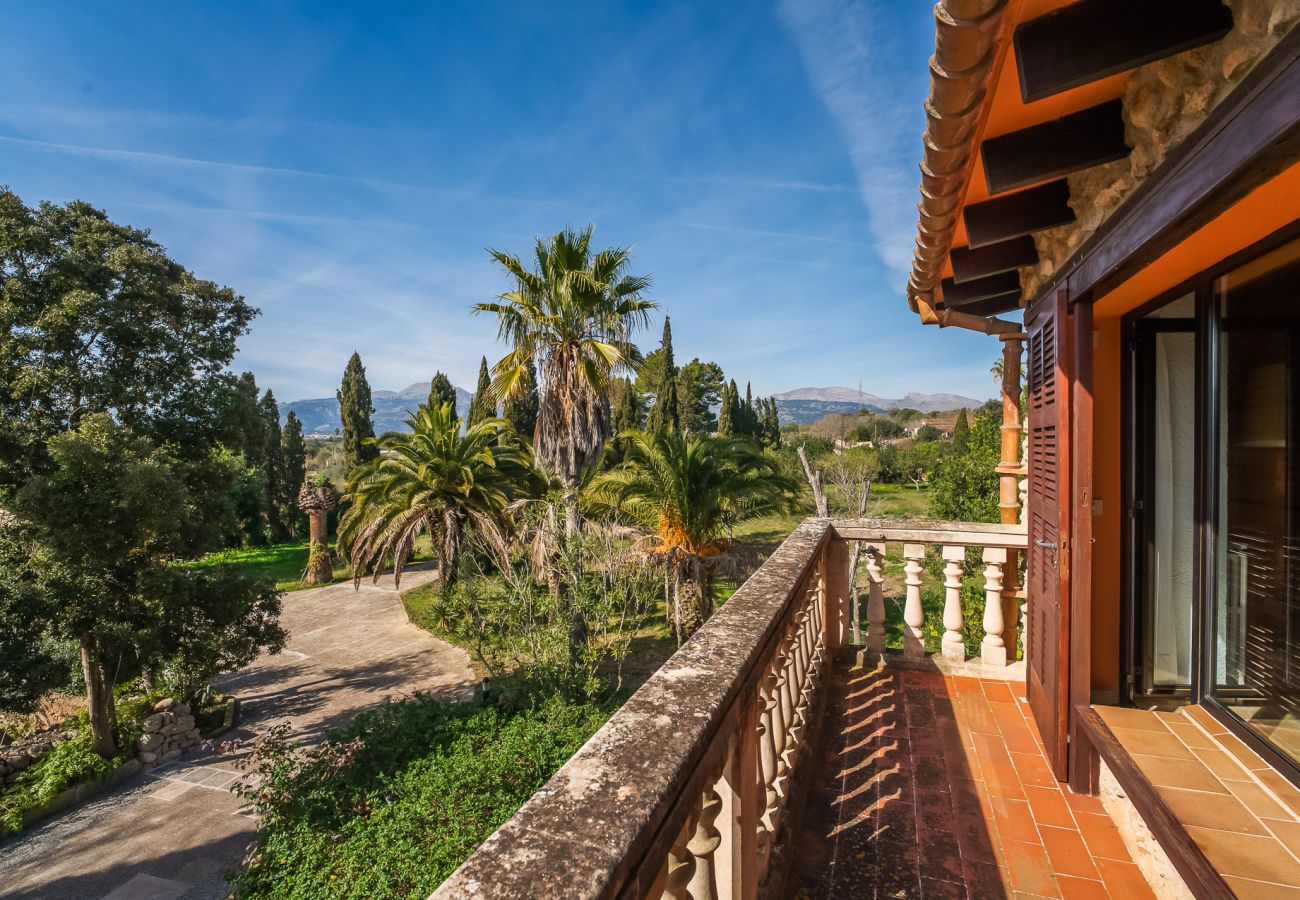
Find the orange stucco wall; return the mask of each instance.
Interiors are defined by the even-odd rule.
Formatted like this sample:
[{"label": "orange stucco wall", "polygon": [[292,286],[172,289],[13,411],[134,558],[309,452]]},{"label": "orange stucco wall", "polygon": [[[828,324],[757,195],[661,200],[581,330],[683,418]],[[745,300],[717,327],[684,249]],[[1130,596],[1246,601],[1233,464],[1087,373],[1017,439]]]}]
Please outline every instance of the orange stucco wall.
[{"label": "orange stucco wall", "polygon": [[1117,692],[1119,688],[1123,502],[1121,464],[1124,399],[1121,394],[1123,359],[1121,316],[1237,252],[1300,218],[1300,164],[1296,164],[1260,187],[1180,244],[1104,297],[1097,298],[1094,308],[1094,448],[1093,497],[1102,507],[1094,516],[1091,679],[1094,692]]}]

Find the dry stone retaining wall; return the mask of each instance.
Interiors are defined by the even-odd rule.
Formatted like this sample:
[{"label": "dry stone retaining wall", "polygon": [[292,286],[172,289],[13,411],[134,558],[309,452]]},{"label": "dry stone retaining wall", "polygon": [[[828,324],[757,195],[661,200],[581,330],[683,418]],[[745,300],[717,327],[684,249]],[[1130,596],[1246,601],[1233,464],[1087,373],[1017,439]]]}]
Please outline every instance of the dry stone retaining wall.
[{"label": "dry stone retaining wall", "polygon": [[159,764],[178,757],[184,750],[196,745],[199,741],[199,731],[189,706],[183,703],[177,703],[171,698],[165,698],[154,705],[152,713],[144,720],[143,727],[144,732],[137,744],[139,762],[147,766]]}]

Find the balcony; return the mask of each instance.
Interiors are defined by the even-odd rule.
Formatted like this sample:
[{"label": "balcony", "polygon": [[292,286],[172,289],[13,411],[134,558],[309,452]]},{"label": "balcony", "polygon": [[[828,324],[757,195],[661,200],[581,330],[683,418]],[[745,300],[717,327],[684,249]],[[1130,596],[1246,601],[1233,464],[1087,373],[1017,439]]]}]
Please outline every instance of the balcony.
[{"label": "balcony", "polygon": [[[1023,665],[1014,661],[1019,610],[1014,560],[1027,541],[1022,527],[955,523],[917,526],[859,520],[810,519],[801,524],[704,627],[673,656],[545,786],[438,889],[435,898],[628,897],[718,898],[890,896],[1150,896],[1150,892],[1098,801],[1063,791],[1052,775],[1024,698]],[[966,661],[961,594],[967,547],[981,549],[985,598],[979,661]],[[885,558],[890,547],[901,550],[905,573],[901,648],[886,647]],[[942,621],[927,622],[923,600],[926,546],[939,546],[944,562]],[[856,623],[849,600],[850,541],[860,541],[868,575],[864,622]],[[923,639],[927,624],[942,634],[939,653],[928,656]]]}]

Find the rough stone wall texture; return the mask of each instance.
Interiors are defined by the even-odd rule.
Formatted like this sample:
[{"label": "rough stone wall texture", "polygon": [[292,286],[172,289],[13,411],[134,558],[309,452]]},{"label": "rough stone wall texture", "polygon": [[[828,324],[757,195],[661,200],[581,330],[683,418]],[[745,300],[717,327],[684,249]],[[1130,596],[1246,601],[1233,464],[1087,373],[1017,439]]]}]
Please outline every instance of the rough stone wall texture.
[{"label": "rough stone wall texture", "polygon": [[154,705],[151,715],[146,718],[143,724],[143,733],[137,744],[137,759],[146,766],[158,764],[178,757],[185,750],[199,743],[199,731],[189,706],[183,703],[177,703],[171,698],[165,698]]},{"label": "rough stone wall texture", "polygon": [[1300,19],[1300,0],[1224,0],[1234,14],[1234,28],[1220,41],[1137,68],[1126,83],[1123,103],[1127,142],[1133,150],[1127,158],[1080,172],[1067,177],[1076,222],[1035,234],[1041,262],[1020,271],[1025,301],[1033,300],[1067,259],[1165,158],[1170,150],[1186,138]]},{"label": "rough stone wall texture", "polygon": [[1163,900],[1194,900],[1194,896],[1151,831],[1103,760],[1100,764],[1098,794],[1103,807],[1114,822],[1131,856],[1157,896]]}]

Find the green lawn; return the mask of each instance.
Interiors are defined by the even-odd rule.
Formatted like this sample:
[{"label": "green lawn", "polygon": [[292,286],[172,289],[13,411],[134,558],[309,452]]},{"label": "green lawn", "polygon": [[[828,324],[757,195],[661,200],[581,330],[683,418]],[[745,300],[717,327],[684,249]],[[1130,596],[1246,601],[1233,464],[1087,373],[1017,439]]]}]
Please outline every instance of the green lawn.
[{"label": "green lawn", "polygon": [[[225,564],[233,565],[248,577],[273,580],[278,590],[293,591],[304,587],[300,580],[308,558],[308,541],[299,541],[262,547],[238,548],[212,553],[197,561],[194,565],[205,566]],[[340,580],[349,576],[346,562],[336,560],[334,567],[334,580]]]}]

